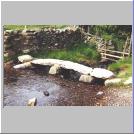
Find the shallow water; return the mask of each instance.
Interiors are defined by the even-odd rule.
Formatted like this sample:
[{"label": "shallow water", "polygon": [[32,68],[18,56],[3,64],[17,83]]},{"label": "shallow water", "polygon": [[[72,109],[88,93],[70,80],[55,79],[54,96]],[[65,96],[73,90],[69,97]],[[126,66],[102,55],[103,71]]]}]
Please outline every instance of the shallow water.
[{"label": "shallow water", "polygon": [[[25,74],[22,75],[17,78],[19,79],[15,82],[12,82],[4,84],[4,105],[9,106],[26,106],[29,99],[36,97],[37,99],[37,105],[41,106],[48,105],[53,105],[53,102],[56,103],[56,99],[57,99],[59,94],[62,89],[62,88],[46,76],[40,75],[28,70],[26,70]],[[42,92],[47,90],[48,91],[50,95],[49,96],[45,96]]]}]

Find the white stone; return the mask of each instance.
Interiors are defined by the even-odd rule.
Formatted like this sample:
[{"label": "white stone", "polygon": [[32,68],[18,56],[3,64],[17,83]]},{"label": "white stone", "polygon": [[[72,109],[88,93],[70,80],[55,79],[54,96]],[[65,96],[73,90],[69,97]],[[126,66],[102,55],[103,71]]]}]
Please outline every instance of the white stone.
[{"label": "white stone", "polygon": [[14,69],[23,69],[29,67],[33,66],[32,65],[31,62],[27,62],[13,66]]},{"label": "white stone", "polygon": [[55,43],[55,46],[58,46],[58,43]]},{"label": "white stone", "polygon": [[100,91],[95,95],[99,96],[103,94],[105,92]]},{"label": "white stone", "polygon": [[122,82],[122,79],[118,78],[114,78],[112,79],[107,79],[105,82],[105,86],[114,85],[118,84]]},{"label": "white stone", "polygon": [[56,64],[50,68],[49,73],[50,74],[57,74],[59,70],[60,66],[61,65]]},{"label": "white stone", "polygon": [[31,106],[36,106],[37,102],[37,98],[34,97],[34,98],[28,100],[28,104],[26,105]]},{"label": "white stone", "polygon": [[91,83],[93,79],[93,77],[88,75],[81,75],[79,79],[79,81],[84,82]]},{"label": "white stone", "polygon": [[55,64],[61,65],[60,66],[61,68],[70,69],[78,72],[82,74],[90,74],[92,72],[92,68],[90,67],[85,66],[81,64],[75,63],[70,61],[66,61],[57,59],[39,59],[31,61],[32,64],[47,65],[51,66]]},{"label": "white stone", "polygon": [[127,79],[124,83],[124,85],[126,85],[132,84],[132,77],[129,77],[128,80]]},{"label": "white stone", "polygon": [[112,78],[114,75],[114,73],[108,70],[101,68],[94,68],[92,72],[91,71],[91,76],[93,76],[97,78],[108,79],[108,78]]},{"label": "white stone", "polygon": [[18,59],[19,61],[23,63],[26,62],[33,60],[33,57],[29,55],[21,55],[23,56],[19,56]]},{"label": "white stone", "polygon": [[4,57],[8,57],[10,55],[8,53],[4,53]]}]

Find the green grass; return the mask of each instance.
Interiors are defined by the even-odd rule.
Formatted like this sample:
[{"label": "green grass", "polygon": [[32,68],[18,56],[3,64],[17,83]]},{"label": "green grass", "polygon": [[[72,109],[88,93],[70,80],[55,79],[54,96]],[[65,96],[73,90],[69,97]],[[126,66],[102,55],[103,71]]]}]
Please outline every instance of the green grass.
[{"label": "green grass", "polygon": [[79,43],[81,44],[76,44],[72,46],[74,47],[70,47],[66,49],[58,50],[48,50],[46,51],[44,50],[38,53],[34,54],[31,54],[35,57],[40,58],[51,58],[64,60],[68,60],[76,62],[88,62],[89,64],[92,63],[97,63],[95,62],[99,61],[100,57],[100,55],[96,50],[96,49],[95,45],[91,45],[83,43]]},{"label": "green grass", "polygon": [[[26,25],[26,28],[29,30],[32,30],[46,28],[54,28],[58,29],[67,27],[68,26],[70,25]],[[25,25],[5,25],[4,28],[6,30],[24,30],[25,26]]]},{"label": "green grass", "polygon": [[126,79],[131,76],[132,76],[132,57],[130,57],[122,59],[115,63],[109,65],[108,69],[114,72],[117,76],[117,77],[122,78],[126,78]]}]

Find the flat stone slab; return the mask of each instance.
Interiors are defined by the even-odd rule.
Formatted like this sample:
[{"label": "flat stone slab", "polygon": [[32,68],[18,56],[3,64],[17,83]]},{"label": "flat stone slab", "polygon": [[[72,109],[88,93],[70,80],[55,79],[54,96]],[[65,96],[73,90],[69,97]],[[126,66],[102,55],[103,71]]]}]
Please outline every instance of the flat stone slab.
[{"label": "flat stone slab", "polygon": [[56,59],[37,59],[30,62],[33,64],[44,65],[54,66],[52,65],[56,64],[60,64],[58,65],[62,68],[69,69],[70,71],[70,69],[78,72],[82,74],[90,74],[91,73],[93,69],[90,67],[85,66],[80,64],[69,61],[60,60]]},{"label": "flat stone slab", "polygon": [[114,73],[108,70],[101,68],[94,68],[90,75],[95,77],[98,78],[106,79],[111,78],[114,76],[115,76]]},{"label": "flat stone slab", "polygon": [[[100,68],[96,68],[92,69],[92,68],[81,64],[69,61],[56,59],[33,59],[32,61],[23,63],[18,65],[15,65],[14,68],[16,69],[20,68],[24,68],[31,67],[33,65],[49,66],[51,67],[49,71],[49,74],[57,74],[59,69],[61,68],[69,70],[73,70],[79,73],[81,74],[79,75],[91,75],[92,77],[104,79],[104,80],[107,79],[112,78],[114,75],[114,73],[108,70]],[[83,81],[88,81],[86,80],[81,80],[86,77],[82,76],[80,80]],[[24,58],[25,60],[25,57],[22,57],[22,59]]]},{"label": "flat stone slab", "polygon": [[31,63],[32,62],[27,62],[13,66],[14,69],[20,69],[21,68],[22,69],[27,68],[32,66]]}]

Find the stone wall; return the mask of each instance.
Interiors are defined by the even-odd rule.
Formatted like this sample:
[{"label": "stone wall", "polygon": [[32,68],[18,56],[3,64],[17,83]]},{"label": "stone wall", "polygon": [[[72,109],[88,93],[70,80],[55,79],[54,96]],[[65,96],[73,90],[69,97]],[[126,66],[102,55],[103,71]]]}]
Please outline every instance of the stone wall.
[{"label": "stone wall", "polygon": [[62,49],[68,47],[71,45],[75,44],[75,43],[83,41],[83,36],[82,32],[78,29],[56,29],[44,29],[42,30],[27,30],[19,31],[21,30],[14,31],[8,30],[4,31],[4,56],[11,56],[18,53],[28,53],[32,51],[35,51],[33,52],[43,49]]}]

